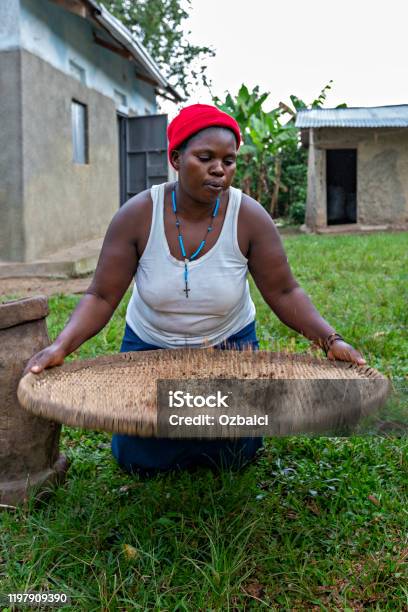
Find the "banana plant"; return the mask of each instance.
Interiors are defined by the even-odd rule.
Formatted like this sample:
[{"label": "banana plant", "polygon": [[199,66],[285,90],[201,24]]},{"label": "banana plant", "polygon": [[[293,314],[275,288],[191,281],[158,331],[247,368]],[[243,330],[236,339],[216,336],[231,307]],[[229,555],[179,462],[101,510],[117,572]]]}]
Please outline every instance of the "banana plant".
[{"label": "banana plant", "polygon": [[293,124],[284,124],[282,120],[282,110],[278,108],[268,112],[264,111],[262,107],[270,94],[260,92],[258,85],[251,91],[243,84],[235,98],[228,93],[223,103],[218,97],[214,99],[215,104],[222,110],[234,116],[240,126],[244,142],[238,157],[237,172],[237,177],[244,192],[252,195],[266,207],[273,217],[277,207],[279,191],[286,189],[281,180],[281,155],[283,150],[288,147],[296,147],[298,142],[298,136]]},{"label": "banana plant", "polygon": [[[309,105],[295,95],[291,95],[289,103],[280,102],[278,107],[269,112],[263,111],[263,106],[270,94],[266,92],[261,93],[258,85],[251,90],[243,83],[235,97],[228,92],[224,101],[216,97],[212,100],[217,107],[234,116],[240,126],[243,139],[243,144],[240,149],[237,162],[237,179],[243,191],[255,197],[274,217],[277,213],[279,193],[287,191],[287,187],[282,180],[285,168],[282,168],[282,160],[294,159],[299,157],[299,136],[295,124],[296,113],[300,110],[322,107],[332,86],[332,80],[322,88],[319,94]],[[306,180],[306,166],[301,186]],[[346,107],[345,103],[335,108]]]}]

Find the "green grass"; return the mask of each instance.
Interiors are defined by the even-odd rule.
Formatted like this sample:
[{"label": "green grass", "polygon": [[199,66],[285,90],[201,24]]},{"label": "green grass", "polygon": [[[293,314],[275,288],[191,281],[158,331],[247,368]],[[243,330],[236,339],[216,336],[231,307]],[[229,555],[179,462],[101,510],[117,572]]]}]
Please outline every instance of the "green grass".
[{"label": "green grass", "polygon": [[[277,610],[403,610],[408,608],[407,567],[408,547],[406,439],[386,435],[343,438],[288,437],[268,440],[256,463],[240,473],[223,472],[217,475],[203,469],[195,473],[170,474],[144,482],[120,472],[110,455],[108,435],[64,428],[61,444],[72,463],[64,485],[50,490],[49,499],[37,502],[33,496],[24,508],[0,515],[0,592],[48,589],[70,593],[74,610],[148,610],[191,611],[272,609]],[[369,363],[393,378],[401,388],[408,383],[408,234],[379,234],[367,236],[324,237],[304,236],[288,237],[284,242],[295,275],[322,314],[347,339],[361,349]],[[258,312],[258,333],[263,348],[305,350],[309,343],[278,322],[252,286]],[[81,358],[119,351],[128,294],[106,329],[77,352]],[[57,296],[50,299],[49,329],[53,338],[61,329],[79,298]],[[395,418],[400,418],[406,396],[394,401]]]}]

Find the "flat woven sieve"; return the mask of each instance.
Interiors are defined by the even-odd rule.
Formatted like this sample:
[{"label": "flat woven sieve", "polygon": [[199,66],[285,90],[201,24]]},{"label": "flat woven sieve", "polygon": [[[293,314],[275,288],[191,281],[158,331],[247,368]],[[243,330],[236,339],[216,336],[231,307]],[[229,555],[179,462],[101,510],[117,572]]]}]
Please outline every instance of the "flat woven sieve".
[{"label": "flat woven sieve", "polygon": [[[298,354],[276,353],[265,351],[244,351],[205,349],[174,349],[123,353],[89,360],[80,360],[47,370],[38,375],[29,373],[21,379],[18,389],[18,398],[23,407],[36,415],[72,426],[144,436],[155,436],[157,432],[157,380],[203,379],[274,380],[290,381],[323,380],[323,388],[328,380],[338,380],[340,385],[352,380],[371,381],[370,389],[363,398],[367,413],[385,402],[390,386],[388,379],[372,368],[343,362],[334,362]],[[285,423],[279,430],[281,434],[301,430],[309,418],[308,414],[299,414],[299,410],[311,413],[312,421],[319,420],[319,411],[327,400],[323,390],[322,398],[314,397],[312,402],[301,401],[297,410],[293,410],[289,401],[280,399],[283,404],[279,407],[274,402],[274,414]]]}]

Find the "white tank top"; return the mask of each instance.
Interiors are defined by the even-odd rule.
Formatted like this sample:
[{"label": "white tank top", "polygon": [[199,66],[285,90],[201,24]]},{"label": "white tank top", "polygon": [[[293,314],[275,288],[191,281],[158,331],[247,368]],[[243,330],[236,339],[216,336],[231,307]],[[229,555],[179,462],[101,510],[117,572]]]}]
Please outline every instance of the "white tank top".
[{"label": "white tank top", "polygon": [[197,259],[188,263],[190,292],[187,299],[184,290],[184,263],[171,255],[164,229],[164,195],[165,183],[151,187],[153,206],[151,228],[147,244],[138,264],[133,292],[126,312],[126,323],[145,342],[165,348],[189,347],[196,348],[216,345],[234,334],[254,320],[255,316],[255,307],[250,295],[247,277],[247,260],[240,251],[237,238],[237,223],[242,194],[240,190],[230,186],[228,203],[222,229],[217,241],[209,251]]}]

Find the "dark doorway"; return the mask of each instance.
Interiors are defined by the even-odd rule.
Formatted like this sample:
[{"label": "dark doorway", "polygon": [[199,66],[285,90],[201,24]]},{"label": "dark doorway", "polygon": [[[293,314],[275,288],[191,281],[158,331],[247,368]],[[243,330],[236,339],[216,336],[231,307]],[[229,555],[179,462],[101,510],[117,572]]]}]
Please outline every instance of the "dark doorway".
[{"label": "dark doorway", "polygon": [[159,184],[168,180],[167,149],[167,115],[151,115],[139,117],[128,117],[118,114],[119,162],[120,190],[120,206],[134,195],[154,185]]},{"label": "dark doorway", "polygon": [[326,173],[327,195],[327,225],[356,223],[357,217],[357,151],[353,149],[326,150]]}]

